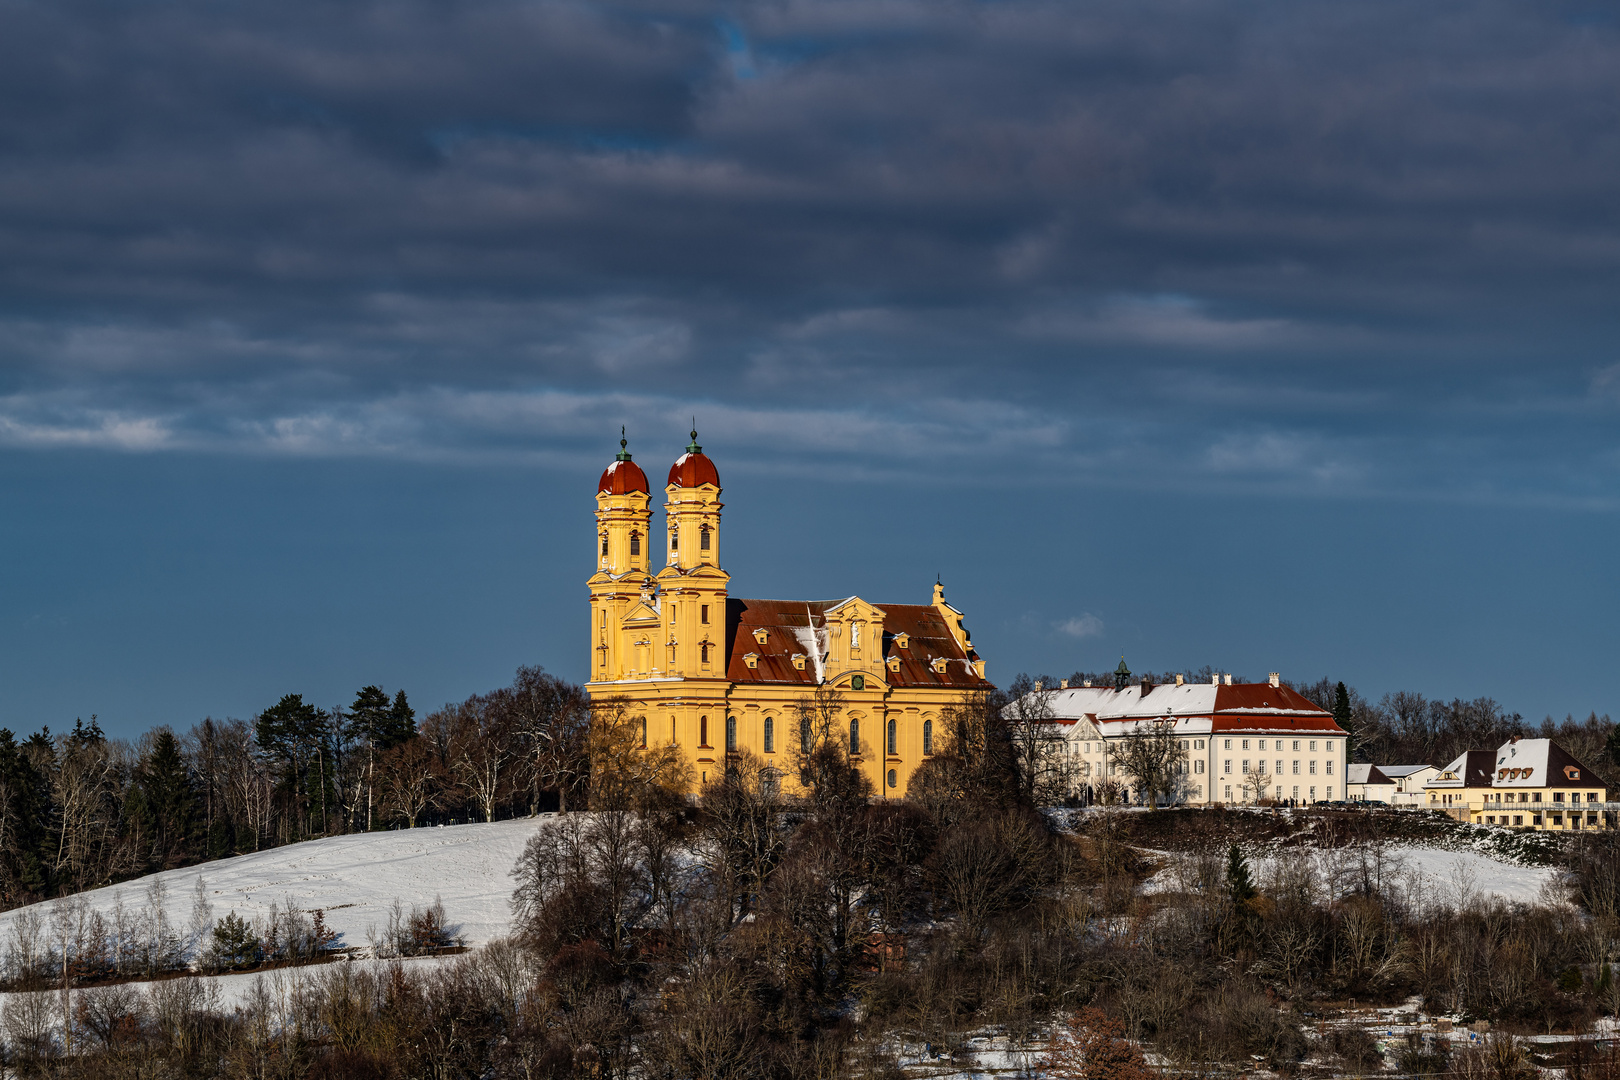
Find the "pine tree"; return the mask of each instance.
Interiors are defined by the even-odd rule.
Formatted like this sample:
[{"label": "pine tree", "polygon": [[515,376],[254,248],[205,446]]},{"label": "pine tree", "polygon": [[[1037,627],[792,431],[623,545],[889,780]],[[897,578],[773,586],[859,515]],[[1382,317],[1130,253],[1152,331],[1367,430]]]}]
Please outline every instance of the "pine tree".
[{"label": "pine tree", "polygon": [[1357,745],[1351,702],[1345,682],[1341,681],[1336,685],[1333,709],[1334,720],[1346,733],[1346,760],[1349,760]]},{"label": "pine tree", "polygon": [[144,796],[144,812],[149,815],[153,845],[151,862],[155,869],[165,869],[187,854],[193,837],[196,814],[196,800],[190,773],[178,740],[168,728],[159,728],[154,738],[151,750],[139,771],[137,784]]},{"label": "pine tree", "polygon": [[1229,850],[1227,876],[1228,888],[1233,901],[1240,904],[1256,896],[1256,890],[1252,882],[1246,860],[1238,846],[1234,843]]},{"label": "pine tree", "polygon": [[[260,749],[283,764],[282,783],[289,792],[295,804],[301,803],[307,829],[310,809],[309,772],[312,759],[324,762],[327,757],[330,714],[304,702],[300,694],[284,695],[278,703],[260,714],[256,721],[255,736]],[[321,792],[324,829],[325,788]]]}]

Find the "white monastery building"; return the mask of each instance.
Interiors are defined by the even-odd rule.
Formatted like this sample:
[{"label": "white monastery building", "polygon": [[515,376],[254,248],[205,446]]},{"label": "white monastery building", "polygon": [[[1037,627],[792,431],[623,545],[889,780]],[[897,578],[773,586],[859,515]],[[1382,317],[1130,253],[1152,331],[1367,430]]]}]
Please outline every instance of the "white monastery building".
[{"label": "white monastery building", "polygon": [[1133,779],[1118,764],[1124,740],[1170,724],[1186,755],[1174,801],[1195,805],[1270,802],[1311,803],[1346,800],[1346,735],[1330,713],[1284,685],[1274,672],[1266,683],[1233,684],[1231,675],[1215,676],[1210,683],[1133,681],[1122,659],[1112,686],[1069,686],[1041,691],[1054,723],[1063,727],[1075,793],[1088,802],[1099,798],[1102,786],[1112,780],[1135,793]]}]

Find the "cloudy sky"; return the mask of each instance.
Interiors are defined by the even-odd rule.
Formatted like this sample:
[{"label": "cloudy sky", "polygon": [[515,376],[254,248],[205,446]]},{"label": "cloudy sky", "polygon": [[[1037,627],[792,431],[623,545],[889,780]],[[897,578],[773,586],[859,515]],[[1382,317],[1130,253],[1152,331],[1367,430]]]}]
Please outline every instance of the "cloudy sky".
[{"label": "cloudy sky", "polygon": [[1490,695],[1525,715],[1613,712],[1620,449],[1620,29],[1608,4],[1518,2],[788,0],[779,3],[311,2],[0,0],[0,723],[22,730],[96,713],[116,732],[254,712],[291,690],[334,704],[374,681],[431,705],[504,682],[520,662],[583,678],[593,485],[623,426],[655,481],[696,424],[727,485],[726,558],[737,594],[921,602],[940,573],[997,675],[1131,664],[1342,678],[1370,694]]}]

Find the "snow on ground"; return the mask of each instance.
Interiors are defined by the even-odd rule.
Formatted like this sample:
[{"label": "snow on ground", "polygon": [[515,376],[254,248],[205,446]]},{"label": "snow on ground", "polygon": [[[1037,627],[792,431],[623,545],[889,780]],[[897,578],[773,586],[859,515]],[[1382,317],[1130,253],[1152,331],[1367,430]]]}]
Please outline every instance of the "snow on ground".
[{"label": "snow on ground", "polygon": [[[1456,851],[1411,844],[1385,844],[1376,856],[1367,848],[1314,849],[1304,848],[1282,849],[1250,856],[1251,877],[1264,889],[1278,877],[1290,874],[1306,874],[1314,885],[1344,895],[1354,891],[1367,879],[1416,903],[1443,903],[1457,907],[1476,899],[1498,898],[1505,901],[1531,904],[1546,902],[1560,871],[1548,866],[1527,867],[1499,861],[1477,851]],[[1180,890],[1188,887],[1190,865],[1184,857],[1172,852],[1154,852],[1162,867],[1144,886],[1148,893]]]},{"label": "snow on ground", "polygon": [[[509,901],[515,884],[509,875],[526,841],[550,815],[510,821],[348,835],[314,840],[156,874],[80,894],[107,918],[121,898],[126,910],[137,912],[147,907],[150,885],[157,878],[166,892],[163,908],[172,926],[183,928],[191,924],[195,884],[200,876],[215,920],[232,911],[247,919],[266,916],[273,904],[284,910],[291,901],[306,912],[322,908],[328,925],[340,934],[339,946],[367,946],[369,929],[380,936],[387,925],[392,904],[397,898],[406,914],[442,898],[448,923],[473,947],[509,932]],[[25,908],[0,913],[0,944],[11,940],[14,921]],[[50,903],[32,907],[49,911]]]}]

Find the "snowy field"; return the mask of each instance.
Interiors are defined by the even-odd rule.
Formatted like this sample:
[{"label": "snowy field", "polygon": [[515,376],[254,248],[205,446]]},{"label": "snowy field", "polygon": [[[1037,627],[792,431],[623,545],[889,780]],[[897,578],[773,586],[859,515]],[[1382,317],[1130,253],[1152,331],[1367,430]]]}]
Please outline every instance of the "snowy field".
[{"label": "snowy field", "polygon": [[[1263,889],[1277,884],[1279,877],[1303,876],[1315,889],[1348,896],[1366,880],[1419,906],[1437,903],[1458,907],[1478,899],[1498,898],[1507,902],[1542,903],[1552,899],[1559,872],[1555,867],[1513,865],[1474,851],[1457,851],[1410,844],[1386,844],[1375,855],[1366,848],[1316,849],[1274,849],[1272,853],[1250,855],[1251,876]],[[1185,857],[1172,852],[1152,852],[1161,869],[1144,886],[1147,893],[1187,890],[1195,876],[1194,868]]]},{"label": "snowy field", "polygon": [[[195,886],[200,878],[215,920],[232,911],[245,918],[263,918],[274,904],[284,910],[291,902],[307,912],[320,908],[342,947],[367,946],[369,930],[381,936],[396,898],[407,913],[442,899],[448,924],[473,947],[508,933],[513,882],[509,875],[527,839],[550,815],[509,821],[351,835],[320,839],[151,875],[82,894],[93,908],[109,917],[120,900],[128,911],[146,908],[153,880],[159,881],[165,893],[163,908],[172,926],[185,928],[192,923]],[[0,913],[0,943],[11,941],[13,922],[25,908]],[[50,910],[49,902],[32,908]]]}]

